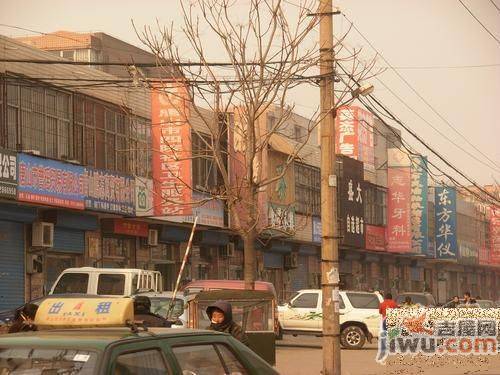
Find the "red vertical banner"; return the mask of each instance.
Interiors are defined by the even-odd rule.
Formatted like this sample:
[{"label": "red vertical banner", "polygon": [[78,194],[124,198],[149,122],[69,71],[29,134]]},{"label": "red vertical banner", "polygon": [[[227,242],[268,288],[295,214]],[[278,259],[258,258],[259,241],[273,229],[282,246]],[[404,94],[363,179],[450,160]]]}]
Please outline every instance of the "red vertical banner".
[{"label": "red vertical banner", "polygon": [[192,206],[184,203],[191,203],[191,135],[189,122],[190,110],[187,87],[183,82],[168,82],[161,86],[152,89],[151,99],[152,137],[153,154],[152,158],[153,166],[154,193],[154,214],[158,216],[183,216],[192,214]]},{"label": "red vertical banner", "polygon": [[406,253],[411,252],[412,245],[411,240],[411,177],[410,168],[388,168],[388,185],[387,208],[387,251],[391,252]]},{"label": "red vertical banner", "polygon": [[336,135],[336,149],[339,154],[345,155],[358,160],[358,122],[356,116],[356,107],[343,106],[338,109],[335,119]]},{"label": "red vertical banner", "polygon": [[490,246],[491,244],[490,251],[490,264],[495,265],[500,265],[500,209],[493,207],[490,210]]}]

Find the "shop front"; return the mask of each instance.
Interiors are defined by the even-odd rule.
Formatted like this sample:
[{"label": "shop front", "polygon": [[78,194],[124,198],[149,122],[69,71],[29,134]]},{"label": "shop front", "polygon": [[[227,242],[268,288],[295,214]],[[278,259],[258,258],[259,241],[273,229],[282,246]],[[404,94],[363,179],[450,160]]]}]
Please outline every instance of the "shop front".
[{"label": "shop front", "polygon": [[0,310],[12,308],[21,305],[25,300],[25,225],[34,221],[37,215],[36,209],[13,204],[4,203],[0,203],[0,306]]},{"label": "shop front", "polygon": [[139,246],[138,241],[142,238],[148,238],[148,232],[149,228],[147,223],[137,221],[122,219],[101,219],[102,237],[102,256],[101,261],[102,267],[117,268],[133,268],[137,267],[136,253]]}]

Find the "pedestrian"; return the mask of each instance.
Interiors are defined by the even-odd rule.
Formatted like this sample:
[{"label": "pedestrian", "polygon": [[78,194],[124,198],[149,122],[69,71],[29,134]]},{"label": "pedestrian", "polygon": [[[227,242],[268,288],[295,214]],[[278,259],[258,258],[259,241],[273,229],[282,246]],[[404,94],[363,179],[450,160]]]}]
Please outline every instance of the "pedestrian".
[{"label": "pedestrian", "polygon": [[391,298],[393,298],[391,293],[386,293],[384,299],[384,300],[381,304],[380,302],[379,311],[382,316],[383,328],[383,330],[387,330],[386,319],[386,312],[387,308],[398,308],[398,306],[396,302]]},{"label": "pedestrian", "polygon": [[466,292],[464,293],[463,304],[467,305],[470,304],[471,300],[471,296],[470,292]]},{"label": "pedestrian", "polygon": [[207,329],[222,332],[228,333],[238,340],[242,342],[243,344],[248,345],[248,339],[241,326],[234,322],[232,314],[232,307],[230,303],[226,301],[219,300],[212,304],[207,307],[206,312],[209,319],[211,323]]},{"label": "pedestrian", "polygon": [[15,318],[13,322],[8,331],[8,333],[14,333],[28,331],[36,331],[37,327],[34,325],[34,321],[38,306],[32,303],[28,303],[23,306],[23,308],[16,311]]},{"label": "pedestrian", "polygon": [[159,315],[152,313],[150,309],[151,307],[151,300],[146,296],[136,296],[134,300],[134,319],[138,321],[143,321],[147,327],[171,327],[172,323]]},{"label": "pedestrian", "polygon": [[457,308],[461,303],[458,295],[455,295],[450,302],[448,302],[445,306],[445,307],[452,308]]},{"label": "pedestrian", "polygon": [[400,307],[405,308],[418,308],[418,305],[414,303],[413,302],[410,296],[406,296],[403,305]]}]

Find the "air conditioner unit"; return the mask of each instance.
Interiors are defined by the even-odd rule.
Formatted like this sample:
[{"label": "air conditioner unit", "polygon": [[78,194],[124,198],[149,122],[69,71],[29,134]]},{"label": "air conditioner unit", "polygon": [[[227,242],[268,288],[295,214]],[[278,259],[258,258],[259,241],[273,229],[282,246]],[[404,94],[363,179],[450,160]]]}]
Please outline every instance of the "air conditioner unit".
[{"label": "air conditioner unit", "polygon": [[32,247],[53,247],[54,237],[54,224],[46,222],[34,222],[32,226]]},{"label": "air conditioner unit", "polygon": [[149,229],[148,234],[148,245],[151,246],[157,246],[158,244],[158,230],[154,229]]},{"label": "air conditioner unit", "polygon": [[298,268],[298,253],[294,252],[284,256],[284,267],[288,269]]},{"label": "air conditioner unit", "polygon": [[28,274],[41,273],[43,272],[43,255],[41,254],[28,254],[26,265],[26,271]]}]

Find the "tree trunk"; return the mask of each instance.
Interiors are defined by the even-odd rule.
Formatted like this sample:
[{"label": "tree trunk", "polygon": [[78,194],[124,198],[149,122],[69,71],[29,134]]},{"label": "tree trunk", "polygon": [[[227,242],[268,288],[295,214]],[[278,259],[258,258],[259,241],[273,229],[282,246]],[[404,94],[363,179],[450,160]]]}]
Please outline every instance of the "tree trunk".
[{"label": "tree trunk", "polygon": [[256,264],[255,241],[255,230],[252,230],[243,236],[244,248],[244,277],[245,289],[249,290],[253,290],[255,287],[255,276]]}]

